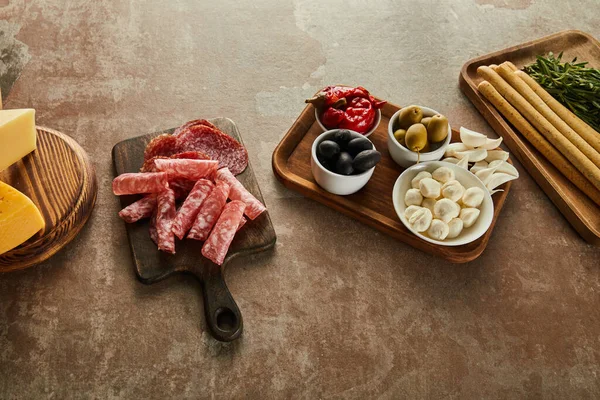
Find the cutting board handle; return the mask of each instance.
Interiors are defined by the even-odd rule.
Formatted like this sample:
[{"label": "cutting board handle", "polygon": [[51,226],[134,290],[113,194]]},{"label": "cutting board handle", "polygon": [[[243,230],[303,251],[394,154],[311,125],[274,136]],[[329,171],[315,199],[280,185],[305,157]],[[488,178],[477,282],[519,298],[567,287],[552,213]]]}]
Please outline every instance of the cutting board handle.
[{"label": "cutting board handle", "polygon": [[228,342],[235,340],[240,336],[243,330],[243,321],[241,313],[224,280],[222,268],[215,264],[211,263],[203,266],[200,280],[202,288],[206,322],[213,336],[219,341]]}]

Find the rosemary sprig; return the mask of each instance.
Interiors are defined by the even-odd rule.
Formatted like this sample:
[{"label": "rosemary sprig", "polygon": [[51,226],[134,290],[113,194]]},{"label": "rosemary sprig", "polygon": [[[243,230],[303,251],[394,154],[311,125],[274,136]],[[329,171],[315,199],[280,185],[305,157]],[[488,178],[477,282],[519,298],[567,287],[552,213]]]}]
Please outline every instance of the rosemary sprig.
[{"label": "rosemary sprig", "polygon": [[522,69],[531,76],[555,98],[595,130],[600,132],[600,70],[587,67],[588,62],[578,62],[576,57],[570,62],[562,62],[562,51],[556,58],[551,51],[547,56],[537,56],[536,62]]}]

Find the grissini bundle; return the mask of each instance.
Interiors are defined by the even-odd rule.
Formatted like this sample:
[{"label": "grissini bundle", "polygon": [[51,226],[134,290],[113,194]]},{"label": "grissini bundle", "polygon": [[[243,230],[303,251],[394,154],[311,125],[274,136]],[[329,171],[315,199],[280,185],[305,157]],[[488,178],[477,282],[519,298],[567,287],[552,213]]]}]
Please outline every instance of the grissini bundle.
[{"label": "grissini bundle", "polygon": [[482,81],[478,86],[478,90],[520,133],[555,167],[568,179],[594,202],[600,206],[600,191],[596,188],[550,143],[495,89],[493,85],[486,81]]},{"label": "grissini bundle", "polygon": [[538,129],[540,133],[562,153],[596,188],[600,190],[600,169],[591,161],[575,146],[566,138],[549,122],[526,100],[499,75],[489,67],[481,65],[478,69],[478,74],[491,83],[502,96],[509,102],[528,120]]},{"label": "grissini bundle", "polygon": [[554,98],[529,75],[523,71],[516,71],[515,74],[521,78],[553,111],[573,129],[587,142],[596,150],[600,152],[600,133],[597,132],[573,113]]},{"label": "grissini bundle", "polygon": [[597,151],[587,142],[549,107],[508,65],[500,64],[496,72],[517,91],[530,104],[542,115],[545,120],[549,122],[565,137],[583,153],[589,159],[598,167],[600,167],[600,153]]}]

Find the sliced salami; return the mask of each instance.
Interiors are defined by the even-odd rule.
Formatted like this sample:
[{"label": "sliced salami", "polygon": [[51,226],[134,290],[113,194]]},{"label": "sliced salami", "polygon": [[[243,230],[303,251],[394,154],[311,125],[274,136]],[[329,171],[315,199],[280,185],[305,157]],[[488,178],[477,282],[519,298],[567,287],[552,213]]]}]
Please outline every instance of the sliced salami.
[{"label": "sliced salami", "polygon": [[150,222],[149,230],[149,234],[152,241],[158,246],[159,241],[158,238],[157,230],[156,226],[157,220],[157,208],[155,208],[152,214]]},{"label": "sliced salami", "polygon": [[237,231],[241,230],[244,225],[246,224],[247,220],[245,217],[242,217],[237,228]]},{"label": "sliced salami", "polygon": [[117,195],[138,194],[149,193],[158,193],[168,188],[168,178],[166,173],[162,172],[156,173],[127,173],[117,176],[113,181],[112,185],[114,194]]},{"label": "sliced salami", "polygon": [[176,129],[173,133],[174,137],[178,135],[185,130],[192,126],[199,125],[204,125],[210,127],[214,129],[218,129],[215,126],[205,119],[196,119],[198,120],[193,120],[188,122]]},{"label": "sliced salami", "polygon": [[169,177],[174,178],[182,178],[196,181],[200,179],[213,176],[218,166],[218,161],[208,160],[173,159],[156,159],[155,161],[156,169],[160,171],[168,173]]},{"label": "sliced salami", "polygon": [[157,201],[156,194],[150,194],[145,196],[139,200],[131,204],[123,209],[119,212],[119,216],[128,223],[133,223],[143,219],[151,217],[157,205]]},{"label": "sliced salami", "polygon": [[202,204],[206,199],[214,187],[214,185],[211,181],[204,179],[200,179],[196,183],[191,191],[178,211],[173,224],[173,232],[179,239],[183,239],[193,224]]},{"label": "sliced salami", "polygon": [[191,180],[180,178],[174,178],[169,180],[169,187],[174,191],[176,200],[185,199],[188,195],[192,189],[196,182]]},{"label": "sliced salami", "polygon": [[252,221],[267,209],[265,206],[249,192],[244,187],[227,168],[217,170],[216,177],[217,182],[222,181],[227,182],[231,189],[228,197],[232,200],[242,200],[246,205],[245,213]]},{"label": "sliced salami", "polygon": [[178,153],[173,155],[169,157],[161,156],[154,157],[147,160],[145,160],[140,172],[157,172],[156,167],[154,161],[157,159],[184,159],[207,160],[211,159],[207,155],[201,152],[195,151],[188,151],[186,152]]},{"label": "sliced salami", "polygon": [[210,235],[204,244],[201,251],[204,256],[218,265],[222,265],[243,216],[244,210],[246,206],[243,202],[235,200],[226,205],[223,210]]},{"label": "sliced salami", "polygon": [[174,154],[182,152],[184,150],[179,150],[179,143],[176,137],[169,134],[161,134],[155,138],[146,146],[144,156],[144,160],[148,160],[155,157],[161,156],[165,157],[169,157]]},{"label": "sliced salami", "polygon": [[248,163],[248,155],[246,150],[239,142],[215,128],[205,125],[193,125],[180,132],[177,138],[179,145],[182,149],[200,151],[208,155],[211,159],[219,161],[220,167],[227,167],[236,175],[244,171]]},{"label": "sliced salami", "polygon": [[168,189],[158,194],[157,199],[156,231],[158,239],[158,249],[173,254],[175,253],[175,242],[174,235],[172,231],[173,222],[176,214],[175,197],[173,190]]},{"label": "sliced salami", "polygon": [[206,240],[226,203],[230,188],[227,182],[219,181],[208,197],[202,205],[197,215],[193,225],[188,234],[187,238],[198,240]]}]

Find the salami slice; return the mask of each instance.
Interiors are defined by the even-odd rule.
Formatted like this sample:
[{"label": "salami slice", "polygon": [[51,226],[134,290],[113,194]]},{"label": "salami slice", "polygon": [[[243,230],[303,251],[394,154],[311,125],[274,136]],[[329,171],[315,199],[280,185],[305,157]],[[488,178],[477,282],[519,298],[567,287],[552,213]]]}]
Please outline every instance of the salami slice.
[{"label": "salami slice", "polygon": [[188,195],[192,189],[196,182],[194,181],[182,178],[174,178],[169,180],[169,187],[174,191],[176,200],[185,199]]},{"label": "salami slice", "polygon": [[113,181],[112,185],[114,194],[117,195],[138,194],[145,193],[157,193],[168,189],[168,178],[166,173],[162,172],[156,173],[127,173],[117,176]]},{"label": "salami slice", "polygon": [[244,171],[248,163],[248,155],[246,150],[239,142],[215,128],[204,125],[192,125],[178,134],[177,138],[180,148],[189,151],[193,150],[202,152],[208,155],[211,159],[219,161],[220,167],[227,167],[236,175]]},{"label": "salami slice", "polygon": [[214,185],[210,180],[200,179],[196,183],[191,191],[178,211],[173,224],[173,232],[179,239],[183,239],[193,224],[202,204],[206,199],[214,187]]},{"label": "salami slice", "polygon": [[158,239],[158,235],[156,226],[157,222],[157,208],[155,208],[152,214],[150,222],[149,230],[149,234],[152,241],[158,246],[159,241]]},{"label": "salami slice", "polygon": [[246,205],[241,201],[234,200],[226,205],[223,210],[210,235],[204,244],[201,251],[204,256],[218,265],[222,265],[242,218]]},{"label": "salami slice", "polygon": [[158,240],[158,249],[173,254],[175,253],[175,242],[174,235],[172,231],[173,222],[176,214],[175,197],[173,190],[168,189],[158,194],[157,199],[156,231]]},{"label": "salami slice", "polygon": [[187,179],[196,181],[202,178],[212,177],[218,166],[218,161],[208,160],[171,159],[156,159],[155,162],[156,168],[160,171],[168,173],[169,177],[174,177]]},{"label": "salami slice", "polygon": [[196,119],[198,120],[193,120],[188,122],[176,129],[173,133],[174,137],[178,135],[185,130],[192,126],[199,125],[204,125],[210,127],[214,129],[218,129],[215,126],[205,119]]},{"label": "salami slice", "polygon": [[169,157],[161,156],[154,157],[147,160],[145,160],[140,172],[157,172],[156,167],[154,161],[157,159],[186,159],[207,160],[211,159],[207,155],[201,152],[195,151],[188,151],[186,152],[178,153],[173,155]]},{"label": "salami slice", "polygon": [[145,196],[139,200],[131,204],[123,209],[119,212],[119,216],[128,223],[133,223],[145,218],[150,218],[157,205],[157,199],[155,194],[150,194]]},{"label": "salami slice", "polygon": [[244,187],[227,168],[217,170],[216,177],[217,182],[222,181],[227,182],[231,188],[229,194],[229,198],[233,200],[242,200],[246,205],[245,213],[252,221],[267,209],[265,206],[249,192]]},{"label": "salami slice", "polygon": [[165,157],[169,157],[174,154],[182,152],[184,150],[179,150],[179,143],[176,137],[169,134],[161,134],[155,138],[146,146],[144,156],[144,160],[148,160],[155,157],[161,156]]},{"label": "salami slice", "polygon": [[242,217],[237,228],[237,231],[241,230],[244,225],[246,224],[247,220],[245,217]]},{"label": "salami slice", "polygon": [[193,225],[188,234],[187,238],[197,240],[206,240],[226,203],[229,192],[229,185],[225,182],[221,181],[216,183],[216,185],[202,205],[198,213]]}]

